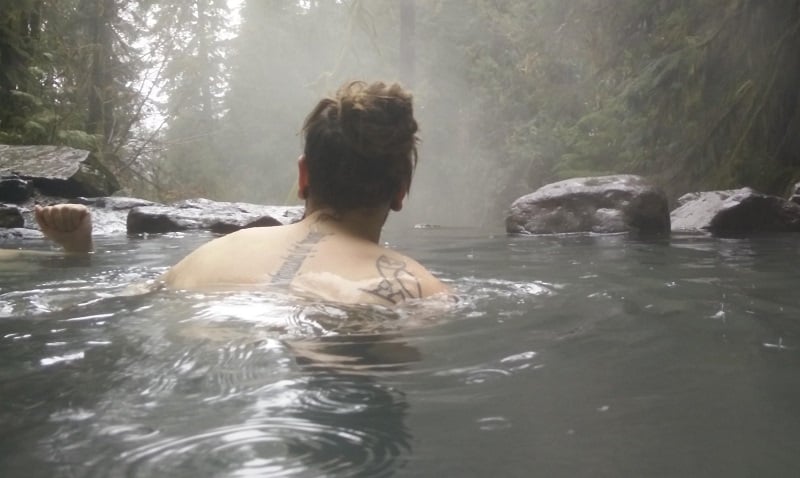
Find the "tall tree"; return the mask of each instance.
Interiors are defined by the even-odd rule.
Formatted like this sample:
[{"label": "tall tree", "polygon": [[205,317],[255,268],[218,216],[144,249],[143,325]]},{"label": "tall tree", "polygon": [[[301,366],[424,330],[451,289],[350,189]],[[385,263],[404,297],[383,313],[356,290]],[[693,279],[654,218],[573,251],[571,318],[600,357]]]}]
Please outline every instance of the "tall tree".
[{"label": "tall tree", "polygon": [[800,57],[795,53],[800,46],[800,2],[758,2],[711,0],[692,2],[627,1],[613,6],[586,1],[580,1],[571,21],[592,26],[596,61],[592,77],[597,86],[593,92],[599,99],[580,120],[564,131],[566,153],[557,167],[563,171],[612,169],[654,175],[674,196],[693,189],[750,186],[767,192],[782,193],[789,184],[800,179],[800,144],[792,139],[800,119],[800,95],[796,86],[800,78]]},{"label": "tall tree", "polygon": [[415,79],[415,68],[416,56],[415,52],[416,32],[416,9],[415,0],[401,0],[400,9],[400,77],[408,87],[413,87]]},{"label": "tall tree", "polygon": [[20,137],[24,132],[27,119],[37,107],[38,98],[34,96],[36,79],[31,68],[35,63],[35,58],[40,47],[38,43],[41,31],[42,1],[19,1],[4,7],[3,15],[0,19],[0,133],[6,133],[0,136],[12,141],[15,136]]},{"label": "tall tree", "polygon": [[115,162],[114,155],[127,141],[131,125],[138,120],[134,116],[137,93],[132,87],[142,66],[132,45],[140,33],[132,24],[136,15],[146,10],[146,2],[109,0],[66,0],[55,2],[40,0],[16,0],[3,14],[0,28],[0,142],[43,144],[67,144],[96,150]]},{"label": "tall tree", "polygon": [[227,74],[224,63],[226,46],[224,38],[229,28],[227,21],[229,10],[226,0],[193,0],[179,3],[163,2],[156,9],[154,30],[158,32],[157,42],[164,47],[161,53],[167,60],[163,78],[163,90],[167,97],[163,113],[166,120],[165,147],[164,156],[168,173],[174,178],[171,194],[175,196],[220,196],[226,182],[223,175],[224,159],[217,144],[222,114],[222,94],[227,85]]},{"label": "tall tree", "polygon": [[86,122],[86,131],[100,136],[104,150],[110,141],[114,126],[113,78],[112,73],[114,59],[113,42],[113,23],[118,17],[117,6],[115,0],[83,0],[81,6],[86,18],[87,38],[91,52],[88,61],[90,79],[87,85],[88,107]]},{"label": "tall tree", "polygon": [[[248,0],[243,4],[240,30],[232,45],[230,88],[225,98],[226,111],[224,136],[225,148],[229,155],[228,172],[236,179],[229,192],[252,201],[283,202],[290,198],[294,180],[294,161],[299,153],[299,141],[297,135],[306,109],[310,109],[314,94],[311,89],[316,81],[325,78],[324,73],[335,59],[324,54],[329,51],[330,40],[325,37],[326,27],[322,24],[311,25],[319,8],[339,9],[339,5],[319,6],[311,4],[304,7],[291,0]],[[335,17],[328,16],[328,21],[334,24]]]}]

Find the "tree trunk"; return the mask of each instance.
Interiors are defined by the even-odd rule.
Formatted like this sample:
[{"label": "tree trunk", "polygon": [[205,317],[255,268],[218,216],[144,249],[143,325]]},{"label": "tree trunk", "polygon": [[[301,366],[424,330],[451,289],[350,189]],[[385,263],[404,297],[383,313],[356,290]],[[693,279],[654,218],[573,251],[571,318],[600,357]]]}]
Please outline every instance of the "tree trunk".
[{"label": "tree trunk", "polygon": [[113,135],[114,122],[113,93],[113,77],[110,71],[113,45],[113,33],[111,24],[116,15],[116,5],[115,0],[92,0],[92,5],[89,29],[89,37],[92,44],[92,51],[90,67],[90,82],[88,93],[87,132],[99,135],[102,139],[101,149],[105,151],[110,142]]},{"label": "tree trunk", "polygon": [[413,87],[415,79],[415,19],[416,15],[415,0],[402,0],[400,4],[400,77],[407,87]]},{"label": "tree trunk", "polygon": [[209,56],[210,49],[208,44],[209,38],[208,25],[208,21],[206,9],[206,0],[196,0],[197,12],[197,29],[198,53],[199,64],[203,66],[202,76],[200,86],[200,96],[202,112],[202,119],[206,124],[204,126],[209,127],[214,114],[213,96],[211,90],[212,75],[208,67],[211,60]]}]

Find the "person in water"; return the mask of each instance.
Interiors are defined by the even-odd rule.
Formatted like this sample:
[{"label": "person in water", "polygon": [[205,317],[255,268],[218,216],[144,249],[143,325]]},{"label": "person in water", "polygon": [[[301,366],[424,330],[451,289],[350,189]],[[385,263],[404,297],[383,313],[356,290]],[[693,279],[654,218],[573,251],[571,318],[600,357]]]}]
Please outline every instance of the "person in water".
[{"label": "person in water", "polygon": [[[417,123],[414,117],[411,94],[397,84],[354,82],[343,85],[333,97],[321,100],[307,117],[303,125],[304,151],[298,162],[298,196],[305,201],[305,215],[301,221],[290,225],[244,229],[209,242],[188,255],[164,275],[163,282],[170,289],[213,291],[270,289],[285,286],[297,293],[347,303],[397,304],[409,300],[446,293],[447,287],[415,260],[380,245],[381,230],[390,211],[400,211],[408,194],[417,160]],[[36,217],[45,235],[59,243],[69,252],[91,251],[91,220],[86,209],[75,204],[37,208]]]}]

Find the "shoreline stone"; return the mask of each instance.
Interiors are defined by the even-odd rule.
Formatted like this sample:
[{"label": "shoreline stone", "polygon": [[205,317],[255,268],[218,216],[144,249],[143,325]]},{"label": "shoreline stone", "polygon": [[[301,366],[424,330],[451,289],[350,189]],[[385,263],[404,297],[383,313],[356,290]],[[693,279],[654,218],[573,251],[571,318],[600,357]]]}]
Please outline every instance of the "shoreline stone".
[{"label": "shoreline stone", "polygon": [[[13,146],[9,145],[0,145],[0,178],[20,179],[29,182],[42,195],[67,198],[82,196],[92,197],[109,196],[120,188],[118,181],[100,162],[90,151],[75,149],[64,146],[42,145]],[[0,195],[0,201],[11,202],[23,202],[4,198]],[[12,190],[12,195],[18,193]]]},{"label": "shoreline stone", "polygon": [[597,177],[573,178],[546,185],[530,194],[520,197],[512,204],[506,220],[506,231],[512,234],[618,233],[631,233],[645,235],[657,235],[670,234],[670,220],[667,199],[664,193],[643,177],[632,175],[613,175]]},{"label": "shoreline stone", "polygon": [[302,219],[303,206],[274,206],[243,203],[218,202],[206,199],[187,200],[168,205],[131,197],[103,197],[91,198],[81,197],[68,199],[38,196],[21,204],[0,204],[0,241],[42,237],[35,220],[33,212],[35,204],[46,205],[68,202],[86,205],[91,211],[94,236],[108,236],[125,234],[162,233],[195,230],[206,230],[218,234],[227,234],[246,227],[265,227],[292,223]]},{"label": "shoreline stone", "polygon": [[672,228],[674,232],[703,232],[721,236],[738,236],[759,233],[792,232],[800,232],[800,204],[777,196],[762,194],[750,188],[743,188],[734,190],[724,190],[689,193],[678,199],[679,207],[671,212]]}]

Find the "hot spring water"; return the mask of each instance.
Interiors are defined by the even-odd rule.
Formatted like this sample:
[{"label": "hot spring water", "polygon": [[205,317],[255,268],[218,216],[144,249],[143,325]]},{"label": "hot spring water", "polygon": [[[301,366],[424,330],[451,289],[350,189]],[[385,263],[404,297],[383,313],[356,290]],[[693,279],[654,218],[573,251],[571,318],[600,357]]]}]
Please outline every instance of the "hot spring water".
[{"label": "hot spring water", "polygon": [[733,240],[686,236],[641,243],[622,236],[508,237],[500,232],[446,229],[387,231],[383,240],[422,262],[447,282],[460,297],[455,305],[412,304],[396,309],[339,306],[266,293],[210,294],[166,292],[127,296],[128,285],[157,278],[168,266],[211,236],[198,234],[148,238],[100,238],[92,260],[58,256],[29,256],[0,264],[0,473],[3,477],[274,476],[793,476],[800,467],[800,295],[797,290],[800,237],[786,235]]}]

